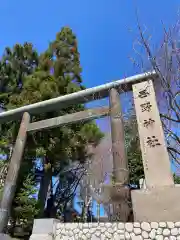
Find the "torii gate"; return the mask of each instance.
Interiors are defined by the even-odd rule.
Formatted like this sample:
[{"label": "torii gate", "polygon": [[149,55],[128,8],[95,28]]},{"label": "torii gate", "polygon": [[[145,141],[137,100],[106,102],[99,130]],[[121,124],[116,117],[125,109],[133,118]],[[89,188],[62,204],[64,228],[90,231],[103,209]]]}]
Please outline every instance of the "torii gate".
[{"label": "torii gate", "polygon": [[[66,124],[78,122],[84,120],[94,119],[110,115],[112,141],[113,163],[115,186],[125,190],[123,195],[113,188],[110,190],[111,199],[121,198],[121,200],[129,197],[129,190],[127,187],[129,174],[124,142],[124,132],[119,94],[125,92],[133,90],[134,99],[138,125],[145,175],[147,187],[165,186],[170,186],[174,184],[170,168],[169,160],[160,119],[155,97],[153,86],[153,79],[157,79],[157,75],[154,71],[137,75],[120,80],[115,81],[92,88],[87,89],[67,95],[25,106],[5,112],[0,113],[0,124],[9,121],[22,119],[19,131],[12,155],[5,183],[3,195],[0,207],[0,234],[7,225],[8,221],[9,206],[11,206],[14,196],[16,187],[14,184],[17,180],[27,136],[28,132],[57,127]],[[109,96],[109,106],[101,108],[91,109],[50,119],[30,123],[30,115],[48,112],[64,108],[72,104],[83,103],[104,98]],[[127,214],[120,216],[120,221],[127,221]],[[132,200],[136,219],[136,206],[140,206],[133,201],[133,193]],[[154,165],[156,162],[162,168],[154,169]],[[152,137],[148,136],[149,133],[155,134]],[[123,169],[123,171],[116,171],[116,169]],[[165,177],[159,180],[160,175]],[[159,160],[159,154],[163,157]],[[146,126],[151,126],[151,130]],[[155,150],[156,154],[151,152]],[[157,139],[156,135],[158,136],[159,140]],[[137,221],[139,216],[137,214]]]}]

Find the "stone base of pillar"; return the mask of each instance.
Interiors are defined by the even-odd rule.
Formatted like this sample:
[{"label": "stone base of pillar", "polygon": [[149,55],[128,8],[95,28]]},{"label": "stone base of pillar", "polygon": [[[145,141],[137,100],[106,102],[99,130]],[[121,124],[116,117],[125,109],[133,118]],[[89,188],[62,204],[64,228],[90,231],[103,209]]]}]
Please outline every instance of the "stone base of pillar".
[{"label": "stone base of pillar", "polygon": [[51,240],[55,239],[56,233],[56,226],[59,221],[55,219],[35,219],[34,222],[32,234],[30,238],[30,240]]},{"label": "stone base of pillar", "polygon": [[104,199],[103,198],[105,204],[106,203],[115,202],[119,202],[119,201],[124,199],[128,200],[130,197],[130,191],[128,185],[127,187],[123,185],[120,183],[116,183],[114,184],[103,184],[101,187],[103,193]]},{"label": "stone base of pillar", "polygon": [[157,221],[155,222],[166,221],[170,221],[174,222],[179,221],[180,217],[180,206],[179,202],[180,196],[180,187],[176,185],[176,186],[160,187],[152,189],[148,189],[134,190],[131,191],[131,197],[134,217],[134,221],[140,222],[145,221],[150,222]]},{"label": "stone base of pillar", "polygon": [[10,236],[6,234],[1,234],[0,232],[0,240],[18,240],[15,238],[11,238]]},{"label": "stone base of pillar", "polygon": [[130,205],[129,207],[130,199],[130,192],[129,187],[127,187],[119,183],[114,183],[116,184],[111,184],[103,185],[102,187],[102,191],[104,196],[103,201],[104,199],[103,203],[110,204],[112,205],[113,211],[113,212],[109,220],[112,222],[116,222],[118,221],[125,222],[128,220],[130,213]]}]

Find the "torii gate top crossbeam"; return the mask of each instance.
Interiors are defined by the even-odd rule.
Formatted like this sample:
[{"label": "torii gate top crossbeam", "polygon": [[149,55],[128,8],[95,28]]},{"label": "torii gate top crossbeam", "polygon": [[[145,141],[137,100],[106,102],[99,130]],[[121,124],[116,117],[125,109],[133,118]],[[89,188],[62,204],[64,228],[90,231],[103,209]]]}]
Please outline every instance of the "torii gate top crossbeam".
[{"label": "torii gate top crossbeam", "polygon": [[157,75],[154,70],[153,72],[148,72],[141,74],[140,74],[123,79],[111,82],[106,84],[76,92],[71,94],[66,95],[55,98],[40,102],[28,105],[18,108],[4,112],[0,113],[0,123],[20,119],[22,116],[24,112],[29,112],[27,113],[32,114],[43,113],[58,110],[68,106],[72,104],[83,103],[93,100],[98,99],[100,99],[108,96],[108,93],[111,88],[115,88],[126,92],[132,89],[132,85],[133,83],[137,83],[145,80],[148,78],[153,78],[157,77]]}]

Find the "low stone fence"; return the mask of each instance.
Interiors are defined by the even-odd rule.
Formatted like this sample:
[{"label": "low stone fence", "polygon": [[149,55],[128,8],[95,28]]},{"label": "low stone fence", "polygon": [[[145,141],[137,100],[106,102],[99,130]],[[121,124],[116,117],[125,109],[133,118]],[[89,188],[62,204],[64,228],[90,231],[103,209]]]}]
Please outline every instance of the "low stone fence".
[{"label": "low stone fence", "polygon": [[126,239],[139,240],[143,239],[172,240],[180,240],[180,222],[152,222],[150,223],[146,222],[138,223],[140,222],[128,223],[82,223],[61,223],[54,219],[42,219],[38,220],[35,220],[34,228],[33,229],[33,233],[30,240],[106,240],[111,239],[117,240]]}]

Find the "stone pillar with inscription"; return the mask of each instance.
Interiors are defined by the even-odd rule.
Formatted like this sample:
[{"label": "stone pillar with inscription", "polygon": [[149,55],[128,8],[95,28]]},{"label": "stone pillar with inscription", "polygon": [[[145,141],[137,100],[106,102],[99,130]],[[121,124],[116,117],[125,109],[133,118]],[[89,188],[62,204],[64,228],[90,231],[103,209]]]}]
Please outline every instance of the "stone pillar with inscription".
[{"label": "stone pillar with inscription", "polygon": [[145,175],[146,189],[134,190],[131,193],[133,208],[134,217],[135,221],[175,221],[180,219],[180,208],[177,200],[180,196],[180,191],[175,187],[171,170],[171,166],[164,135],[159,113],[152,80],[149,80],[133,85],[133,94],[136,113],[140,143],[141,150]]}]

